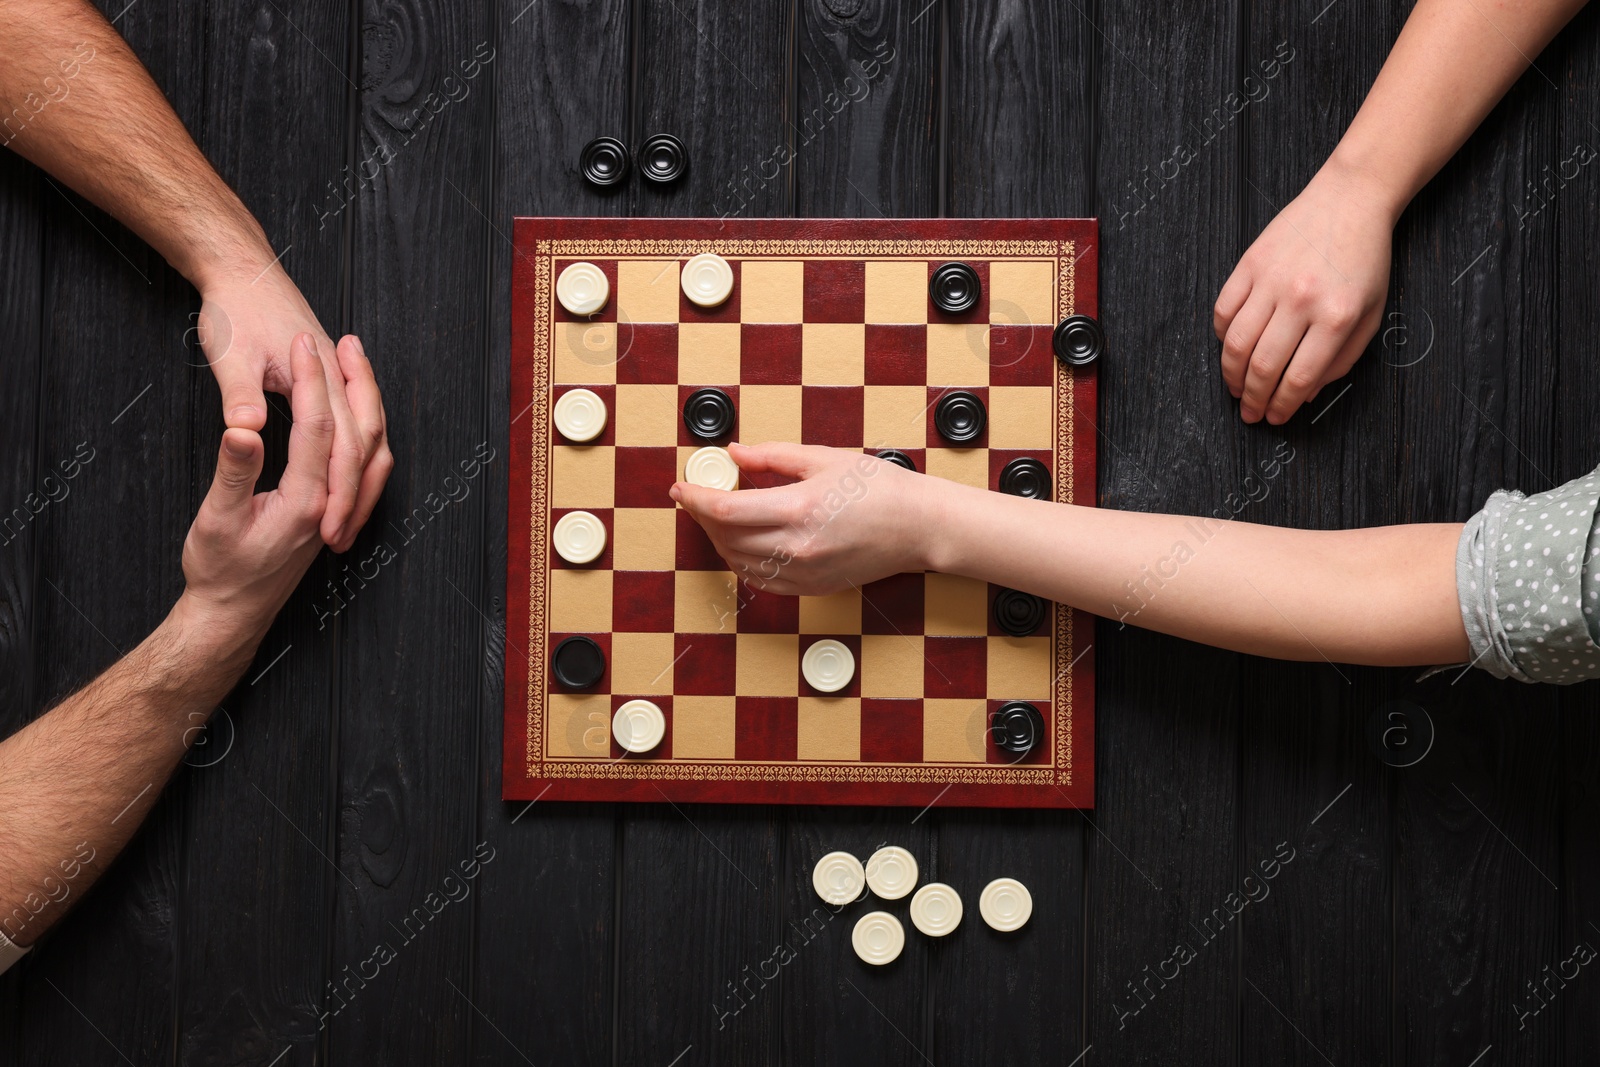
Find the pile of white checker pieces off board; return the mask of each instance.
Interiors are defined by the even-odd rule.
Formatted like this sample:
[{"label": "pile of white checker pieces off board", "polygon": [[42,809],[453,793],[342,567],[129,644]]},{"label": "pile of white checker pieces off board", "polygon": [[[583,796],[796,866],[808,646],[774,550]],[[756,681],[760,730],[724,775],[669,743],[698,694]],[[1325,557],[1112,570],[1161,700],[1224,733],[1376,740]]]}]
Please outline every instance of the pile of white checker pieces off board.
[{"label": "pile of white checker pieces off board", "polygon": [[[860,898],[865,887],[884,900],[900,900],[913,890],[919,876],[918,863],[907,849],[888,845],[874,852],[865,866],[852,854],[841,851],[829,852],[818,861],[813,872],[813,886],[820,897],[829,905],[842,906]],[[955,930],[964,915],[960,894],[948,883],[930,882],[917,889],[909,904],[910,919],[919,931],[931,937],[943,937]],[[1018,930],[1031,918],[1032,900],[1028,889],[1016,879],[1002,877],[989,882],[979,897],[979,911],[986,924],[1000,933]],[[901,921],[887,911],[875,910],[860,917],[852,932],[852,944],[857,955],[868,964],[885,965],[897,959],[904,947],[905,935]]]}]

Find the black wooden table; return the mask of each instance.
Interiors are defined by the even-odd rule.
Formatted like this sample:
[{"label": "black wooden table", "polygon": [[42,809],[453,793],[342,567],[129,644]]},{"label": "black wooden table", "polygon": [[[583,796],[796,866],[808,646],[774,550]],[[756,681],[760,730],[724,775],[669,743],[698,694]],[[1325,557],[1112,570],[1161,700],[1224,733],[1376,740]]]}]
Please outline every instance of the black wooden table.
[{"label": "black wooden table", "polygon": [[[1465,519],[1496,486],[1547,489],[1597,462],[1600,174],[1562,163],[1600,137],[1600,40],[1593,11],[1564,33],[1401,221],[1385,328],[1355,372],[1284,429],[1242,427],[1217,372],[1210,306],[1238,254],[1314,172],[1354,113],[1409,10],[1403,0],[1171,3],[818,0],[537,0],[233,5],[140,0],[118,22],[206,152],[258,216],[324,324],[363,335],[384,387],[397,468],[379,510],[349,556],[317,563],[213,729],[116,867],[34,956],[0,981],[0,1061],[34,1063],[352,1064],[1057,1063],[1544,1064],[1589,1062],[1600,1030],[1600,977],[1570,961],[1576,945],[1600,945],[1597,689],[1537,689],[1467,676],[1264,662],[1100,623],[1097,809],[1064,813],[503,804],[500,798],[510,222],[515,214],[1098,216],[1102,221],[1101,503],[1318,527]],[[90,677],[154,626],[180,589],[179,545],[209,479],[221,425],[216,391],[191,339],[197,296],[140,241],[10,156],[0,161],[0,502],[9,510],[86,441],[96,458],[0,552],[0,724],[7,732]],[[937,876],[969,888],[1008,872],[1032,886],[1036,918],[1022,937],[994,937],[974,915],[946,944],[913,935],[898,965],[868,969],[849,952],[851,912],[818,918],[808,870],[821,851],[909,846]],[[693,152],[685,183],[597,196],[575,174],[579,147],[600,132],[638,139],[676,132]],[[461,467],[486,445],[496,457],[469,479]]]}]

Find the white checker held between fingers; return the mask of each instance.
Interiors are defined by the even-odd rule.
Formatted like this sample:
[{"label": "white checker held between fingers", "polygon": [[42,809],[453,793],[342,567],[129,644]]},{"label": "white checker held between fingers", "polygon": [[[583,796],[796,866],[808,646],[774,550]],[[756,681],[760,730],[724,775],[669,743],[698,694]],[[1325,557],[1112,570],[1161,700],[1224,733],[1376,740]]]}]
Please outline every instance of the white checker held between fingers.
[{"label": "white checker held between fingers", "polygon": [[604,400],[589,389],[573,389],[563,394],[556,402],[553,412],[553,419],[556,429],[567,439],[576,443],[588,442],[600,436],[606,425],[608,414]]},{"label": "white checker held between fingers", "polygon": [[686,297],[698,306],[709,308],[718,306],[728,299],[731,294],[733,283],[732,269],[725,259],[713,253],[703,253],[690,258],[682,267],[680,275],[681,286]]},{"label": "white checker held between fingers", "polygon": [[852,944],[857,955],[865,962],[875,965],[883,965],[891,962],[901,954],[905,940],[903,927],[897,918],[888,912],[874,911],[862,916],[857,922],[852,933]]},{"label": "white checker held between fingers", "polygon": [[956,890],[947,884],[935,882],[924,885],[913,896],[909,906],[910,918],[917,929],[928,936],[941,937],[950,933],[960,924],[964,910],[962,901]]},{"label": "white checker held between fingers", "polygon": [[728,450],[715,446],[707,446],[699,449],[690,455],[685,463],[684,479],[692,484],[711,488],[731,491],[737,489],[740,471]]},{"label": "white checker held between fingers", "polygon": [[807,648],[802,659],[802,672],[808,684],[819,691],[827,693],[837,692],[848,686],[855,673],[855,659],[849,648],[839,641],[831,639],[820,639]]},{"label": "white checker held between fingers", "polygon": [[877,896],[886,900],[897,900],[907,895],[916,885],[919,875],[918,864],[910,852],[898,846],[885,846],[872,854],[865,867],[867,884]]},{"label": "white checker held between fingers", "polygon": [[603,552],[608,538],[604,523],[595,515],[586,511],[573,511],[564,516],[556,523],[553,533],[554,548],[564,561],[577,565],[585,564],[595,561]]},{"label": "white checker held between fingers", "polygon": [[613,718],[612,732],[619,745],[628,752],[641,753],[651,751],[661,743],[665,734],[665,717],[660,707],[653,702],[636,698],[625,703],[618,708]]},{"label": "white checker held between fingers", "polygon": [[604,307],[610,295],[610,281],[601,269],[592,263],[579,262],[571,264],[563,270],[557,280],[556,289],[557,296],[564,309],[573,315],[584,316],[596,313]]},{"label": "white checker held between fingers", "polygon": [[848,904],[860,896],[865,886],[865,873],[859,860],[852,854],[840,850],[824,855],[815,865],[813,873],[813,888],[826,903],[836,905]]},{"label": "white checker held between fingers", "polygon": [[1028,922],[1032,909],[1031,895],[1025,886],[1017,880],[1009,878],[997,878],[986,885],[981,894],[979,903],[980,913],[986,923],[995,930],[1005,932],[1017,930]]}]

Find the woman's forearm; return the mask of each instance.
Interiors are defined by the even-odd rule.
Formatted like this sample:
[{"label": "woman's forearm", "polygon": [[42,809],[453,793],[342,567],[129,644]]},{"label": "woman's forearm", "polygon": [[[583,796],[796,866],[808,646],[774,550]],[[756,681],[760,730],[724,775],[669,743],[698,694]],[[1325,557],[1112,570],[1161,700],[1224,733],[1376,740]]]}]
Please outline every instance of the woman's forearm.
[{"label": "woman's forearm", "polygon": [[1244,652],[1280,658],[1390,665],[1426,665],[1466,661],[1470,656],[1456,592],[1455,557],[1461,524],[1414,525],[1343,531],[1304,531],[1207,518],[1101,510],[1011,497],[947,483],[936,499],[928,567],[1018,588],[1119,621]]},{"label": "woman's forearm", "polygon": [[1328,167],[1359,175],[1380,194],[1378,205],[1394,219],[1462,144],[1538,54],[1583,5],[1583,0],[1418,0],[1368,96],[1329,161]]}]

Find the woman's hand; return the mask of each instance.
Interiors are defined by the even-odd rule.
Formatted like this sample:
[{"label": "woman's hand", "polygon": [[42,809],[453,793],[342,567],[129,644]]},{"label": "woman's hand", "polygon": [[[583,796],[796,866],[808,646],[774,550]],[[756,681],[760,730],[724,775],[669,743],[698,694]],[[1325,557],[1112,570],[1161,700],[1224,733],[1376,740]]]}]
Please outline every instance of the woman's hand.
[{"label": "woman's hand", "polygon": [[825,447],[770,442],[756,447],[731,445],[729,451],[746,475],[775,475],[795,481],[775,487],[726,492],[678,481],[670,493],[701,525],[737,577],[757,589],[788,595],[827,595],[899,573],[927,569],[928,547],[938,528],[934,520],[940,487],[952,484],[915,473],[870,455]]},{"label": "woman's hand", "polygon": [[1347,373],[1362,354],[1380,322],[1389,280],[1393,230],[1398,211],[1391,197],[1331,163],[1265,229],[1247,251],[1220,292],[1214,308],[1214,328],[1223,345],[1220,368],[1231,394],[1239,399],[1243,421],[1282,424],[1323,387]]}]

